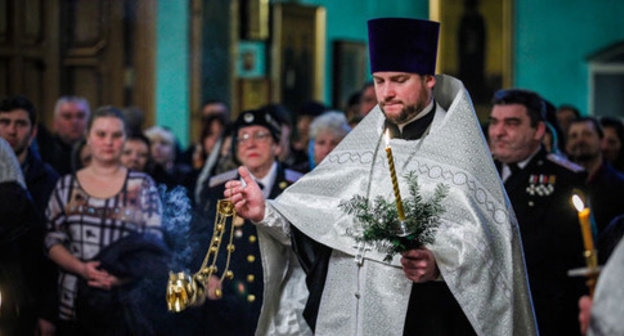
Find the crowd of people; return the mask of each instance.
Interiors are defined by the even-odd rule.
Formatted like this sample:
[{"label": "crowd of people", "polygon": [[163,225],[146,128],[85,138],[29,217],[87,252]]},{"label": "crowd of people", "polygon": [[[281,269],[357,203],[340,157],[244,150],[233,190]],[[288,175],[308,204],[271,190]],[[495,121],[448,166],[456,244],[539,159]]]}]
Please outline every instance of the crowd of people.
[{"label": "crowd of people", "polygon": [[[430,45],[438,26],[424,20],[370,22],[371,73],[374,79],[355,93],[347,111],[333,110],[319,102],[306,102],[295,112],[275,103],[231,117],[226,102],[211,99],[202,106],[200,136],[184,151],[172,131],[162,124],[142,129],[140,111],[103,106],[92,111],[87,99],[63,95],[54,106],[52,132],[38,121],[36,108],[25,95],[6,97],[0,101],[0,334],[5,335],[169,335],[171,328],[193,335],[313,334],[371,334],[360,329],[379,325],[377,318],[359,319],[377,314],[407,334],[481,335],[504,330],[515,320],[515,334],[578,335],[588,325],[587,317],[579,323],[579,299],[588,292],[583,278],[568,277],[568,270],[584,266],[582,233],[570,197],[579,193],[591,209],[600,264],[607,263],[624,231],[624,125],[621,119],[588,117],[569,104],[556,107],[537,93],[526,89],[502,89],[494,94],[484,136],[466,115],[475,115],[461,82],[446,76],[434,76],[436,48],[388,52],[386,43]],[[344,237],[344,220],[330,204],[359,190],[384,194],[387,177],[375,162],[378,130],[389,129],[402,172],[410,168],[423,172],[423,184],[436,182],[432,167],[443,167],[457,179],[461,176],[484,188],[480,196],[459,182],[442,226],[455,234],[440,233],[449,245],[424,247],[410,251],[387,265],[374,253]],[[128,301],[146,281],[163,281],[175,248],[168,240],[163,221],[163,194],[182,185],[192,209],[188,235],[193,254],[181,268],[197,270],[211,239],[217,199],[231,197],[244,219],[233,223],[236,250],[229,263],[235,277],[223,284],[223,299],[210,301],[175,318],[135,313]],[[395,286],[376,297],[342,297],[352,284],[375,293],[389,278]],[[489,251],[471,248],[489,239],[507,242]],[[502,221],[483,205],[485,197],[506,216]],[[398,26],[422,38],[386,35]],[[413,64],[404,60],[421,53],[427,54]],[[486,295],[473,288],[474,283],[490,289]],[[349,304],[363,308],[352,317]],[[408,144],[421,142],[415,155]],[[487,281],[498,282],[498,290],[485,285]],[[350,262],[362,255],[371,262]],[[585,298],[580,313],[589,309]],[[485,317],[494,310],[501,316]]]}]

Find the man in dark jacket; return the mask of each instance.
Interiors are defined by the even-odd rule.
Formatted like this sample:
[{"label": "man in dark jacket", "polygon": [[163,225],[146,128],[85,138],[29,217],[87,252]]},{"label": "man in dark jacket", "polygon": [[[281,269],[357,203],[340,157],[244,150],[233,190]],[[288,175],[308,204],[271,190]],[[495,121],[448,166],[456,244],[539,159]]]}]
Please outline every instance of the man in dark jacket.
[{"label": "man in dark jacket", "polygon": [[583,266],[582,254],[583,250],[580,228],[576,212],[570,201],[575,188],[583,188],[585,175],[582,168],[554,154],[548,154],[541,144],[545,129],[545,104],[538,94],[527,90],[512,89],[499,91],[494,95],[489,128],[490,146],[508,195],[517,217],[522,238],[530,286],[540,335],[579,335],[577,300],[584,290],[582,280],[570,278],[566,275],[569,269]]},{"label": "man in dark jacket", "polygon": [[55,271],[56,267],[42,253],[44,225],[44,214],[51,193],[54,188],[59,176],[50,165],[42,161],[36,149],[32,145],[37,133],[35,107],[26,97],[18,95],[4,99],[0,103],[0,137],[4,138],[11,146],[20,164],[22,172],[25,178],[26,186],[35,205],[36,213],[32,218],[37,218],[37,223],[32,223],[33,229],[28,232],[29,240],[33,245],[29,248],[37,255],[38,283],[35,289],[38,300],[39,314],[39,327],[43,330],[49,330],[53,328],[51,321],[54,321],[56,315],[55,290]]},{"label": "man in dark jacket", "polygon": [[37,315],[37,290],[39,271],[35,265],[40,254],[41,241],[36,238],[41,238],[43,226],[39,225],[36,211],[27,190],[24,181],[20,168],[12,148],[4,139],[0,137],[0,294],[1,298],[0,311],[0,335],[24,335],[33,334],[34,327]]},{"label": "man in dark jacket", "polygon": [[43,162],[39,154],[35,148],[31,146],[37,134],[35,106],[24,96],[15,96],[4,99],[0,104],[0,136],[7,140],[13,149],[21,166],[26,182],[27,187],[34,200],[36,206],[40,213],[43,214],[48,203],[48,199],[59,177],[56,171],[47,163]]},{"label": "man in dark jacket", "polygon": [[618,232],[617,224],[607,229],[612,221],[618,216],[624,214],[624,197],[622,197],[624,188],[624,175],[615,169],[604,157],[600,145],[604,135],[602,128],[596,119],[591,117],[586,117],[572,121],[568,131],[568,154],[572,160],[585,168],[588,173],[587,184],[589,196],[591,202],[590,206],[596,223],[596,227],[599,239],[599,248],[598,255],[600,263],[606,262],[612,249],[607,246],[616,246],[621,236]]},{"label": "man in dark jacket", "polygon": [[86,126],[90,113],[89,103],[85,98],[73,96],[63,96],[57,100],[54,111],[53,135],[46,131],[41,133],[37,139],[37,143],[43,160],[48,163],[61,175],[72,173],[71,157],[74,146],[80,142],[85,136]]},{"label": "man in dark jacket", "polygon": [[604,159],[600,146],[601,141],[604,136],[603,130],[598,122],[595,118],[586,117],[573,121],[570,125],[568,133],[568,153],[571,159],[587,170],[588,174],[587,184],[589,190],[592,209],[599,233],[603,231],[616,216],[624,213],[624,197],[621,196],[624,189],[624,175],[614,169],[612,165]]}]

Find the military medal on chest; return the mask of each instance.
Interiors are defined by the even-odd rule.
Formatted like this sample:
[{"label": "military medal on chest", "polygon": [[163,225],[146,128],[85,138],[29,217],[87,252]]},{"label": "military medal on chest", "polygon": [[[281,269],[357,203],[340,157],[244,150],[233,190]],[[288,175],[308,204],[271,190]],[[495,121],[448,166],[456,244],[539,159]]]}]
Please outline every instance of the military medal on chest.
[{"label": "military medal on chest", "polygon": [[556,175],[534,174],[529,175],[529,181],[528,185],[526,189],[527,194],[534,196],[548,196],[554,192],[555,189]]}]

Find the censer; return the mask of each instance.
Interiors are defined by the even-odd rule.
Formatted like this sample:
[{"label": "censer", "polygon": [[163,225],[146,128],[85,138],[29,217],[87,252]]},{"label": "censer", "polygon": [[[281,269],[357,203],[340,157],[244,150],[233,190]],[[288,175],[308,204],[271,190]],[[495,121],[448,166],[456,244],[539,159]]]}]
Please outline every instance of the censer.
[{"label": "censer", "polygon": [[[227,219],[236,215],[236,211],[232,202],[226,199],[220,199],[217,204],[217,211],[213,233],[207,253],[198,272],[192,275],[185,272],[174,273],[170,271],[168,280],[166,298],[168,310],[174,312],[180,312],[190,306],[200,306],[205,300],[209,281],[211,277],[216,276],[218,269],[216,264],[221,245],[227,226]],[[232,253],[236,249],[232,243],[234,227],[230,220],[228,243],[226,247],[227,255],[226,261],[223,272],[219,280],[221,284],[225,278],[229,279],[233,279],[233,272],[228,269]],[[215,289],[215,296],[219,298],[223,295],[221,289]]]}]

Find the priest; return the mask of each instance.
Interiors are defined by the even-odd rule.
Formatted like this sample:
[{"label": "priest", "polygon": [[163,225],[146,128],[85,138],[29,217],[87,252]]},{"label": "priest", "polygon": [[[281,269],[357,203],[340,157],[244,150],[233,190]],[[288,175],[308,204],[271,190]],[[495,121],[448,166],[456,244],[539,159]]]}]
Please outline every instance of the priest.
[{"label": "priest", "polygon": [[[242,180],[228,181],[224,195],[234,202],[238,213],[254,222],[262,233],[261,252],[265,274],[265,300],[256,335],[283,335],[289,323],[298,323],[300,314],[316,335],[536,335],[536,329],[516,219],[492,160],[467,91],[459,80],[443,75],[434,76],[439,24],[431,21],[399,18],[382,18],[368,21],[370,62],[378,104],[367,116],[316,168],[293,185],[274,201],[265,201],[259,188],[244,168],[240,169]],[[389,201],[394,201],[393,187],[385,155],[383,134],[388,129],[398,177],[415,171],[423,198],[431,197],[439,183],[449,186],[449,193],[442,203],[444,210],[432,243],[397,255],[389,262],[384,261],[385,253],[354,238],[359,226],[351,216],[340,210],[339,203],[358,194],[372,200],[379,195]],[[303,278],[295,275],[303,271],[309,295],[301,312],[286,304],[289,294],[283,290]],[[293,250],[302,266],[292,265],[287,257]],[[408,195],[408,184],[400,177],[399,182],[401,194]]]}]

